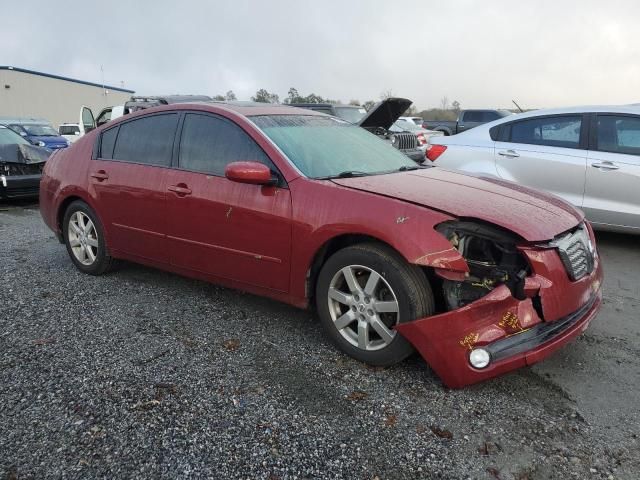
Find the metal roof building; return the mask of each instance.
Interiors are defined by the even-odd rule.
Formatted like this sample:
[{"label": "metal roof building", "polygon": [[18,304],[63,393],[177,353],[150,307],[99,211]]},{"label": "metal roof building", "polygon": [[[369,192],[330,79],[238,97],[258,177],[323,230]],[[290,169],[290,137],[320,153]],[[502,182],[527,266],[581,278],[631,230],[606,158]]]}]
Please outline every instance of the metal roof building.
[{"label": "metal roof building", "polygon": [[57,128],[62,123],[78,123],[81,106],[89,106],[96,115],[103,107],[124,104],[132,95],[135,91],[122,88],[104,85],[11,66],[0,66],[0,116],[45,118]]}]

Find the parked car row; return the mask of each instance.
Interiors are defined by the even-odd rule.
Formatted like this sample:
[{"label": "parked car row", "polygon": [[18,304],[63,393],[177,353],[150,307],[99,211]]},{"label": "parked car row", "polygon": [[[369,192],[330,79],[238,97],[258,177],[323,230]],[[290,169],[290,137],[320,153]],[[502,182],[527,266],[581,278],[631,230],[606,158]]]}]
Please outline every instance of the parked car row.
[{"label": "parked car row", "polygon": [[[416,163],[384,137],[402,112],[391,114],[394,100],[357,118],[357,107],[345,113],[351,120],[291,106],[225,102],[168,104],[131,113],[93,129],[69,148],[56,151],[46,163],[40,185],[41,215],[65,246],[74,265],[85,274],[99,275],[109,270],[117,259],[134,261],[277,299],[299,307],[314,306],[329,338],[348,355],[374,365],[392,365],[417,350],[448,387],[462,387],[541,360],[583,332],[600,307],[602,271],[592,229],[580,211],[559,198],[497,178],[475,176]],[[570,125],[562,126],[562,135],[572,136]],[[430,138],[434,149],[443,137]]]},{"label": "parked car row", "polygon": [[14,131],[30,143],[41,147],[45,147],[51,150],[68,147],[71,143],[66,139],[60,136],[57,132],[46,119],[30,118],[0,117],[0,125],[4,125]]}]

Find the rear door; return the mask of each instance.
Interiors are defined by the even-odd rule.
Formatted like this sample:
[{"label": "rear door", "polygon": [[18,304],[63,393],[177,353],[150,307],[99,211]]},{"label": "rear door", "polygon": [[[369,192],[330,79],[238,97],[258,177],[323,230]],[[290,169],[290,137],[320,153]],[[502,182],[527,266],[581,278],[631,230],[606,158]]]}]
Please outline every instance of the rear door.
[{"label": "rear door", "polygon": [[89,173],[89,184],[97,200],[101,216],[107,225],[110,248],[144,259],[168,263],[168,254],[166,246],[166,175],[171,162],[179,115],[175,113],[163,113],[141,117],[116,125],[103,131],[96,159],[91,162]]},{"label": "rear door", "polygon": [[279,186],[248,185],[231,181],[224,176],[225,166],[234,161],[258,161],[267,165],[278,175],[276,168],[263,150],[239,125],[225,118],[210,113],[185,113],[179,142],[177,167],[169,172],[167,183],[167,205],[168,235],[171,264],[246,284],[282,291],[288,291],[291,241],[291,193],[282,179]]},{"label": "rear door", "polygon": [[588,219],[597,224],[640,228],[640,116],[610,113],[598,114],[593,115],[591,138],[586,179],[586,187],[583,207]]},{"label": "rear door", "polygon": [[585,184],[588,131],[583,114],[564,114],[530,118],[505,124],[501,127],[498,139],[495,145],[495,160],[497,172],[500,177],[528,186],[547,191],[559,196],[576,206],[581,207],[583,202]]}]

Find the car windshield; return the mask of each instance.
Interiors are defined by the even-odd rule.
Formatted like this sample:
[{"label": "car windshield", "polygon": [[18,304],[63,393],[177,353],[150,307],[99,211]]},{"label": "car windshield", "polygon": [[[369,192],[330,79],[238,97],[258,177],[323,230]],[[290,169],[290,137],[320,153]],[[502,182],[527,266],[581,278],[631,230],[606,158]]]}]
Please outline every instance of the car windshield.
[{"label": "car windshield", "polygon": [[58,134],[51,126],[40,124],[23,124],[22,127],[29,135],[34,136],[58,136]]},{"label": "car windshield", "polygon": [[415,163],[389,144],[362,128],[333,117],[294,115],[276,115],[272,116],[256,116],[251,119],[287,156],[305,176],[316,179],[343,176],[356,176],[389,173],[401,170],[417,168]]},{"label": "car windshield", "polygon": [[349,122],[356,124],[365,116],[366,112],[365,108],[359,107],[343,107],[335,106],[335,111],[337,116]]},{"label": "car windshield", "polygon": [[24,139],[18,134],[6,127],[0,125],[0,145],[23,144],[29,144],[29,142]]}]

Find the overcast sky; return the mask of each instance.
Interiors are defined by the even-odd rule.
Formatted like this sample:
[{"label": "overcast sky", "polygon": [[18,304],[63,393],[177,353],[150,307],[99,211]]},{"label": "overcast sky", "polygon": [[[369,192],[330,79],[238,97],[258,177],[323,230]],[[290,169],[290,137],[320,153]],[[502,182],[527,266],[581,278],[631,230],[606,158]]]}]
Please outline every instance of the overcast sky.
[{"label": "overcast sky", "polygon": [[547,107],[582,104],[617,104],[639,102],[640,46],[637,33],[640,16],[640,2],[608,0],[524,1],[329,0],[315,1],[295,0],[242,0],[226,1],[204,0],[77,2],[29,1],[4,4],[0,34],[0,63],[102,83],[101,65],[106,83],[131,89],[140,94],[188,93],[213,95],[234,89],[239,99],[248,99],[260,87],[285,97],[289,87],[295,86],[301,94],[312,93],[344,101],[378,99],[383,91],[410,98],[419,109],[439,105],[441,97],[459,101],[463,107],[510,107],[513,98],[524,108]]}]

